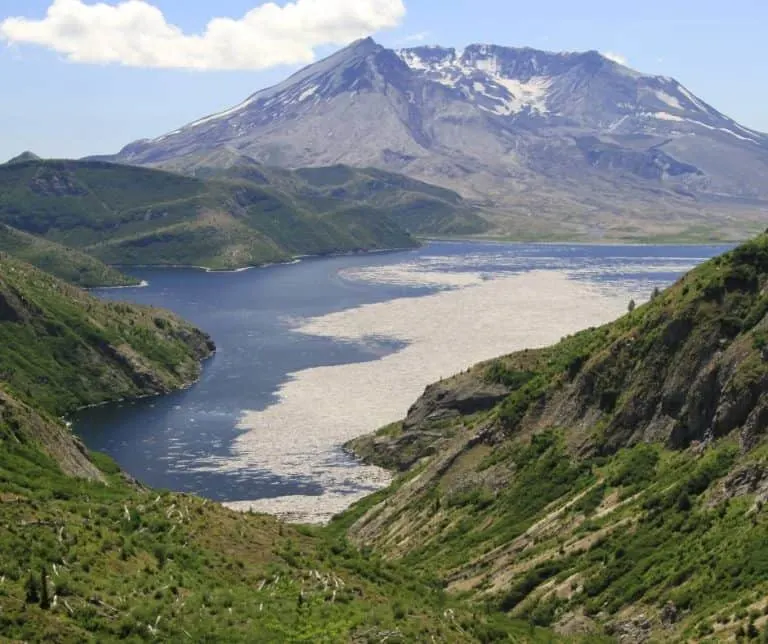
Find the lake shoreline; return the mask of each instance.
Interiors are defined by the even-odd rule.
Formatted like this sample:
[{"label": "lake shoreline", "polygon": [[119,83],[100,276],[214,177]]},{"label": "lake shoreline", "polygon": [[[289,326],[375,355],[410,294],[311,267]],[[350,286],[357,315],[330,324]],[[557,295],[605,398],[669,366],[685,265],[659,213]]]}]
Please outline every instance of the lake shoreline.
[{"label": "lake shoreline", "polygon": [[220,350],[213,367],[200,370],[205,382],[179,398],[152,395],[153,402],[111,409],[108,400],[98,406],[105,411],[88,415],[86,427],[76,418],[75,430],[94,451],[106,451],[133,477],[150,485],[199,495],[239,510],[264,512],[295,521],[322,522],[391,481],[391,474],[339,453],[346,442],[403,417],[426,385],[480,362],[518,349],[554,343],[567,333],[614,319],[625,312],[630,297],[639,301],[718,250],[615,247],[434,241],[418,249],[384,250],[292,261],[290,268],[238,276],[228,272],[213,280],[201,269],[175,275],[158,267],[136,273],[151,285],[134,291],[104,290],[103,298],[169,308],[214,335]]},{"label": "lake shoreline", "polygon": [[[202,357],[198,360],[199,368],[196,377],[190,381],[184,382],[178,387],[163,391],[137,396],[123,397],[104,401],[87,405],[80,406],[65,414],[58,419],[68,428],[72,430],[73,422],[71,419],[79,413],[89,410],[108,406],[161,398],[190,389],[200,382],[202,378],[206,363],[212,360],[216,356],[217,350],[215,347],[210,353]],[[116,288],[131,288],[129,287],[113,287]]]},{"label": "lake shoreline", "polygon": [[749,239],[749,237],[736,241],[711,240],[698,242],[684,241],[650,241],[646,242],[613,240],[595,241],[539,240],[526,240],[514,238],[494,237],[452,236],[443,237],[430,235],[416,238],[425,242],[455,243],[502,244],[524,246],[543,246],[547,247],[558,246],[597,247],[595,248],[616,247],[638,248],[647,247],[684,247],[688,248],[703,247],[734,247]]},{"label": "lake shoreline", "polygon": [[[243,266],[235,268],[223,268],[219,269],[199,265],[181,264],[117,264],[109,265],[113,268],[125,270],[134,269],[149,269],[153,270],[168,269],[176,269],[197,270],[212,274],[227,274],[240,273],[256,269],[263,269],[278,266],[287,266],[294,265],[308,259],[321,259],[341,257],[350,257],[404,252],[418,250],[425,245],[421,244],[411,247],[400,247],[337,252],[331,253],[296,255],[284,261],[270,262]],[[138,288],[148,286],[147,282],[143,281],[135,285],[92,287],[86,290],[95,290],[125,288]]]}]

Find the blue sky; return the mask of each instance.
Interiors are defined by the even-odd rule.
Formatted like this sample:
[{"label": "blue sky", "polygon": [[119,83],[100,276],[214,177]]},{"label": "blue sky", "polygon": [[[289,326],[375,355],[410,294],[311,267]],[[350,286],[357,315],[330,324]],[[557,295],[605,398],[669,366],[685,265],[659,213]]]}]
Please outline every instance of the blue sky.
[{"label": "blue sky", "polygon": [[[627,2],[600,0],[548,0],[544,2],[505,0],[298,0],[299,7],[283,11],[284,2],[252,14],[249,22],[236,22],[264,3],[252,0],[135,0],[119,14],[91,12],[94,0],[1,0],[0,9],[0,77],[3,83],[3,99],[0,103],[0,160],[29,149],[42,155],[62,157],[114,152],[133,139],[156,136],[200,117],[236,104],[254,91],[278,81],[308,61],[310,56],[320,57],[369,30],[379,42],[390,47],[432,43],[458,47],[475,42],[571,51],[594,49],[619,55],[640,71],[674,76],[700,97],[747,126],[768,132],[768,2],[761,0],[650,0]],[[206,41],[183,37],[202,33],[213,18],[233,18],[230,22],[219,21]],[[58,4],[58,16],[41,27],[30,21],[41,21],[54,1]],[[120,6],[127,0],[102,0],[103,5]],[[24,17],[26,22],[5,22],[10,17]]]}]

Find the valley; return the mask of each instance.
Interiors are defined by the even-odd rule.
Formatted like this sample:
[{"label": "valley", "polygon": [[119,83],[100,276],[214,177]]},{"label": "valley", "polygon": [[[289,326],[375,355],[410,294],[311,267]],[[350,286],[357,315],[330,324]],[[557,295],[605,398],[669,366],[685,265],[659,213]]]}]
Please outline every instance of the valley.
[{"label": "valley", "polygon": [[202,642],[642,644],[768,643],[768,137],[762,112],[762,7],[655,4],[594,10],[583,4],[431,3],[411,0],[304,0],[263,3],[162,3],[151,0],[48,0],[0,12],[0,67],[7,85],[0,171],[0,639],[4,642]]},{"label": "valley", "polygon": [[[190,638],[235,641],[298,639],[306,641],[390,637],[473,641],[487,632],[517,633],[546,641],[547,633],[499,615],[477,620],[430,582],[375,557],[363,556],[341,537],[283,524],[271,517],[235,513],[199,497],[149,489],[125,474],[106,456],[89,453],[58,417],[86,404],[161,394],[190,385],[200,375],[200,361],[209,358],[215,347],[209,337],[171,314],[155,308],[102,301],[33,268],[4,256],[0,261],[0,365],[3,375],[0,396],[0,630],[3,639],[69,642]],[[399,602],[388,601],[397,593]]]},{"label": "valley", "polygon": [[[166,392],[196,379],[196,362],[213,351],[210,339],[161,311],[120,302],[103,302],[13,259],[2,263],[4,314],[0,327],[5,335],[34,332],[22,345],[4,342],[4,371],[13,375],[3,387],[3,449],[0,453],[2,508],[3,633],[16,638],[36,638],[55,629],[63,640],[185,635],[240,641],[254,636],[329,641],[363,637],[449,641],[550,641],[559,635],[572,641],[682,639],[716,633],[759,632],[763,627],[763,439],[765,428],[765,235],[701,265],[616,322],[582,331],[546,349],[527,349],[477,366],[430,386],[405,419],[348,446],[371,464],[395,470],[393,483],[334,518],[326,528],[291,527],[267,516],[232,512],[198,497],[146,489],[101,455],[89,456],[56,417],[85,403],[109,400],[123,387],[127,397]],[[584,269],[601,275],[609,291],[623,272],[639,291],[648,288],[647,275],[625,260],[597,266],[588,253]],[[33,369],[48,352],[63,365],[78,366],[83,389],[71,391]],[[426,283],[423,275],[383,264],[384,283]],[[432,282],[446,286],[461,276],[432,269]],[[557,265],[559,260],[533,249],[532,256]],[[25,346],[26,354],[8,353],[8,346]],[[126,383],[102,392],[100,382]],[[68,374],[49,364],[44,372]],[[227,276],[198,273],[210,280]],[[37,547],[25,548],[32,534]]]},{"label": "valley", "polygon": [[297,264],[233,273],[214,274],[180,269],[142,269],[131,273],[148,287],[98,292],[108,299],[166,306],[213,334],[219,348],[198,385],[177,395],[87,410],[72,418],[75,430],[92,450],[105,451],[133,476],[148,485],[195,493],[243,510],[254,509],[302,521],[325,522],[358,499],[388,484],[390,477],[380,469],[362,467],[340,450],[343,443],[398,419],[428,383],[507,350],[546,345],[571,332],[612,319],[624,311],[630,298],[640,300],[724,247],[585,247],[433,242],[416,251],[305,260]]}]

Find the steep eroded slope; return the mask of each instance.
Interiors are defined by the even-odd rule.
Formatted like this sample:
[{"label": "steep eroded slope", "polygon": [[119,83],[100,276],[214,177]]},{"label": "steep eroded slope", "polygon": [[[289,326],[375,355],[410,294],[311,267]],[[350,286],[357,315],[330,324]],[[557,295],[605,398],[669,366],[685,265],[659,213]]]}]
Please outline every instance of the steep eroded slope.
[{"label": "steep eroded slope", "polygon": [[355,542],[378,549],[414,568],[437,570],[452,591],[490,601],[503,611],[569,632],[607,632],[626,641],[686,638],[715,632],[723,636],[764,628],[764,599],[768,586],[768,517],[762,509],[768,490],[768,233],[690,272],[675,285],[613,324],[579,333],[547,349],[520,352],[473,368],[468,372],[429,387],[403,422],[351,444],[351,448],[372,462],[405,470],[391,490],[363,502],[337,523],[338,530],[347,526]]}]

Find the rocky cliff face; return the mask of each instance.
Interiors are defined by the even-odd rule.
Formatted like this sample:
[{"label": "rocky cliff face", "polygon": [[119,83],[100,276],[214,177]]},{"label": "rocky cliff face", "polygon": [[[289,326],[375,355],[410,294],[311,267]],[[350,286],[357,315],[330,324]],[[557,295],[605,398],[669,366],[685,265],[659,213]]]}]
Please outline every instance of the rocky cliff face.
[{"label": "rocky cliff face", "polygon": [[[349,445],[369,461],[404,471],[389,493],[357,508],[349,519],[351,536],[359,543],[377,547],[412,566],[437,567],[449,588],[491,601],[505,611],[556,627],[563,633],[608,631],[626,641],[679,638],[716,629],[724,637],[748,626],[737,602],[750,604],[768,581],[765,568],[749,563],[768,554],[762,544],[768,525],[763,506],[766,490],[766,433],[768,429],[768,233],[694,270],[669,289],[611,325],[581,332],[548,349],[526,351],[476,366],[468,372],[429,387],[403,422]],[[728,565],[743,571],[740,585],[732,587]]]},{"label": "rocky cliff face", "polygon": [[0,442],[10,441],[14,443],[34,445],[55,462],[65,475],[96,481],[104,481],[104,475],[91,461],[83,444],[64,427],[59,423],[41,415],[30,407],[20,402],[3,390],[0,385]]},{"label": "rocky cliff face", "polygon": [[[724,199],[730,210],[740,210],[746,200],[755,211],[765,206],[768,196],[763,178],[768,164],[768,138],[727,118],[672,78],[641,74],[595,52],[559,53],[476,44],[461,51],[436,46],[390,51],[368,39],[354,44],[273,87],[260,91],[230,110],[203,118],[157,139],[132,142],[114,158],[124,163],[155,165],[193,172],[202,155],[230,153],[285,167],[318,166],[342,163],[392,170],[458,190],[505,215],[496,225],[512,227],[511,215],[579,213],[575,220],[604,232],[638,218],[648,229],[666,226],[659,210],[717,215]],[[741,216],[756,230],[757,216],[744,212]],[[620,217],[618,222],[594,212],[596,208]]]}]

